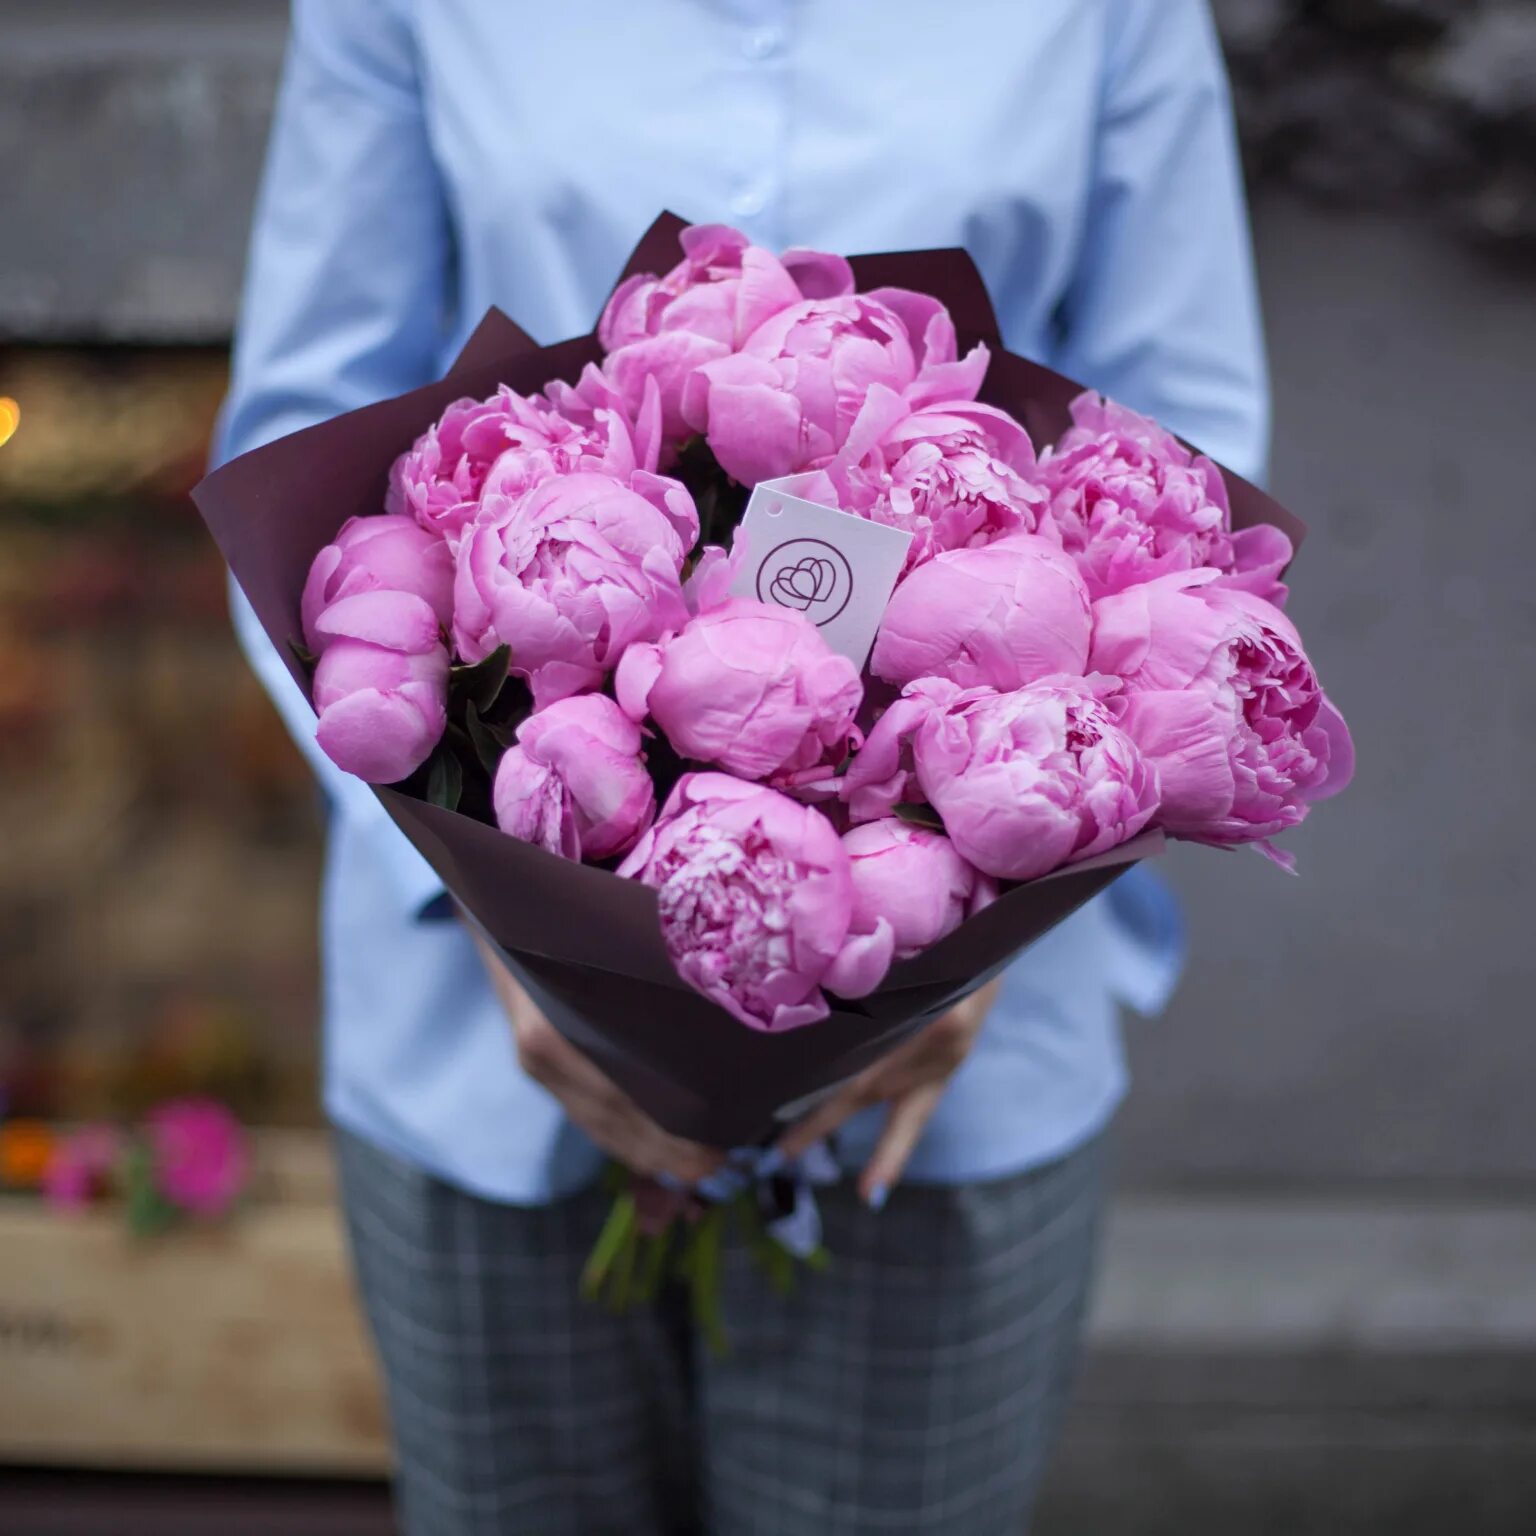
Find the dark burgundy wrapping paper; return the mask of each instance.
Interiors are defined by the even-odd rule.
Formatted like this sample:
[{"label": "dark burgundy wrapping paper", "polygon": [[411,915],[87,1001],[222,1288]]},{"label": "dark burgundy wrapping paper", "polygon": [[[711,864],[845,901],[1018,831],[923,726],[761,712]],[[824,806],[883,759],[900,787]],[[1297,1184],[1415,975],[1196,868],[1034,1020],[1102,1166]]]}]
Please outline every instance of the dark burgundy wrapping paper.
[{"label": "dark burgundy wrapping paper", "polygon": [[[552,1021],[664,1126],[677,1134],[726,1147],[756,1140],[771,1128],[776,1111],[856,1072],[997,971],[1137,861],[1162,849],[1162,837],[1150,832],[1110,853],[1016,888],[932,948],[893,967],[879,991],[855,1004],[841,1003],[827,1021],[776,1036],[747,1029],[680,981],[665,954],[652,890],[509,839],[490,826],[387,789],[377,791],[387,810],[479,926],[502,947]],[[531,394],[553,378],[572,379],[601,353],[594,334],[542,348],[495,309],[486,316],[444,380],[290,435],[235,459],[209,475],[192,495],[268,635],[303,686],[307,682],[287,643],[300,634],[300,596],[312,559],[349,517],[381,511],[390,465],[453,399],[490,394],[501,383]],[[895,284],[934,294],[950,306],[964,347],[984,339],[994,353],[981,398],[1013,412],[1040,447],[1055,440],[1069,422],[1067,406],[1081,386],[1001,349],[991,304],[971,258],[956,249],[854,257],[860,290]],[[1225,470],[1237,527],[1272,522],[1300,543],[1303,526],[1263,493]],[[624,272],[663,271],[678,261],[681,220],[664,214],[641,241]]]}]

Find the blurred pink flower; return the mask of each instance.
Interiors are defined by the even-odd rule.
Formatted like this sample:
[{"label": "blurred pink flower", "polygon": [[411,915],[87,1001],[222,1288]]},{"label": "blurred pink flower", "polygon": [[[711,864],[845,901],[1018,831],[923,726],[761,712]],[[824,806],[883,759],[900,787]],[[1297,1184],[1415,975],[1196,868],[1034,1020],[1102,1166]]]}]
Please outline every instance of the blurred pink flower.
[{"label": "blurred pink flower", "polygon": [[681,627],[688,620],[679,572],[698,534],[697,514],[687,491],[675,481],[641,471],[626,483],[605,475],[581,473],[552,478],[517,501],[488,501],[460,545],[456,580],[454,633],[457,651],[465,661],[478,662],[504,642],[511,647],[511,670],[529,680],[537,707],[598,685],[629,645]]},{"label": "blurred pink flower", "polygon": [[123,1152],[123,1143],[119,1131],[110,1124],[94,1124],[80,1127],[65,1137],[56,1148],[43,1175],[43,1193],[49,1204],[60,1211],[72,1211],[84,1208],[106,1191]]},{"label": "blurred pink flower", "polygon": [[906,959],[931,946],[997,897],[996,882],[965,861],[945,834],[913,825],[894,816],[858,825],[843,835],[843,844],[850,857],[854,886],[854,900],[850,929],[857,934],[878,934],[883,928],[889,931],[894,960]]},{"label": "blurred pink flower", "polygon": [[923,799],[935,809],[960,855],[985,873],[1010,881],[1028,880],[1118,845],[1144,828],[1158,807],[1157,778],[1129,736],[1115,723],[1105,702],[1119,687],[1113,678],[1047,678],[1006,694],[935,679],[914,682],[880,719],[843,779],[842,791],[856,822],[879,819],[904,800]]},{"label": "blurred pink flower", "polygon": [[1122,675],[1126,691],[1118,706],[1121,722],[1159,772],[1163,801],[1158,823],[1174,835],[1217,844],[1253,842],[1283,867],[1291,869],[1294,861],[1269,844],[1268,837],[1303,821],[1312,803],[1343,791],[1353,774],[1354,748],[1342,716],[1325,696],[1293,625],[1277,608],[1250,593],[1225,587],[1210,570],[1172,575],[1101,600],[1095,606],[1095,632],[1090,664]]},{"label": "blurred pink flower", "polygon": [[854,717],[864,694],[857,670],[847,658],[831,650],[814,624],[795,611],[739,597],[693,617],[678,633],[651,644],[633,644],[621,659],[615,678],[618,701],[633,720],[652,718],[681,757],[716,765],[741,777],[784,785],[840,760],[854,734]]},{"label": "blurred pink flower", "polygon": [[836,831],[822,813],[772,790],[718,773],[685,774],[655,822],[618,871],[657,889],[662,932],[672,961],[682,979],[749,1027],[778,1032],[819,1021],[830,1012],[822,985],[859,997],[877,986],[889,962],[889,944],[849,933],[854,891],[849,858]]},{"label": "blurred pink flower", "polygon": [[527,719],[518,729],[516,743],[502,755],[493,784],[493,804],[498,825],[505,833],[570,859],[599,861],[627,851],[655,816],[654,792],[642,752],[641,731],[611,699],[597,693],[560,699]]},{"label": "blurred pink flower", "polygon": [[249,1174],[249,1153],[244,1132],[230,1111],[217,1101],[204,1098],[184,1098],[159,1104],[146,1117],[145,1128],[152,1155],[152,1175],[156,1189],[169,1203],[196,1217],[211,1218],[224,1214],[242,1192]]},{"label": "blurred pink flower", "polygon": [[793,251],[781,258],[747,240],[740,232],[723,225],[693,225],[681,232],[684,259],[662,277],[640,273],[622,282],[606,305],[598,327],[598,338],[607,355],[602,368],[632,410],[637,410],[648,380],[659,384],[663,431],[669,442],[678,442],[688,431],[680,407],[686,377],[696,366],[731,354],[764,321],[783,308],[810,298],[836,297],[852,292],[853,274],[844,258],[821,252]]},{"label": "blurred pink flower", "polygon": [[1040,459],[1035,478],[1047,493],[1065,548],[1076,557],[1094,599],[1170,573],[1210,566],[1229,580],[1275,602],[1284,602],[1285,590],[1278,577],[1293,554],[1290,540],[1278,529],[1264,525],[1233,533],[1225,482],[1213,461],[1194,453],[1152,421],[1089,391],[1072,402],[1073,427]]},{"label": "blurred pink flower", "polygon": [[964,687],[985,686],[1005,692],[1054,673],[1081,674],[1086,666],[1092,628],[1087,590],[1072,560],[1051,540],[1021,532],[980,547],[947,551],[912,570],[896,588],[883,616],[869,663],[872,674],[900,687],[924,677],[944,677]]}]

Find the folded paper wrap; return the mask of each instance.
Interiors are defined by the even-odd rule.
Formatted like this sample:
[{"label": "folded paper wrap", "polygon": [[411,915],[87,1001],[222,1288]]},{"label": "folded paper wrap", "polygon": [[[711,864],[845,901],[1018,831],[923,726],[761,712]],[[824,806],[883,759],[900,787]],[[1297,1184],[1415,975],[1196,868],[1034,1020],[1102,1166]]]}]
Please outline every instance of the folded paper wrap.
[{"label": "folded paper wrap", "polygon": [[[503,951],[552,1022],[671,1133],[726,1147],[750,1143],[771,1131],[777,1113],[860,1070],[979,985],[1139,860],[1162,850],[1162,835],[1148,832],[1110,852],[1014,888],[928,950],[894,966],[877,992],[812,1026],[776,1035],[745,1028],[678,978],[663,946],[653,889],[511,839],[491,826],[381,787],[382,804],[474,921]],[[200,482],[193,498],[270,639],[307,691],[307,680],[288,643],[300,635],[300,596],[313,558],[348,518],[382,510],[390,465],[455,398],[488,396],[501,384],[532,394],[556,377],[571,381],[602,354],[595,334],[541,348],[499,310],[490,311],[442,381],[286,436],[229,462]],[[1002,349],[986,289],[968,255],[956,249],[859,256],[852,261],[861,291],[889,284],[916,289],[942,299],[955,319],[963,349],[983,340],[993,352],[981,398],[1014,414],[1041,448],[1070,426],[1069,404],[1083,386]],[[1299,546],[1303,525],[1258,489],[1224,470],[1235,527],[1274,523]],[[681,220],[669,214],[656,220],[622,274],[665,270],[678,259]]]}]

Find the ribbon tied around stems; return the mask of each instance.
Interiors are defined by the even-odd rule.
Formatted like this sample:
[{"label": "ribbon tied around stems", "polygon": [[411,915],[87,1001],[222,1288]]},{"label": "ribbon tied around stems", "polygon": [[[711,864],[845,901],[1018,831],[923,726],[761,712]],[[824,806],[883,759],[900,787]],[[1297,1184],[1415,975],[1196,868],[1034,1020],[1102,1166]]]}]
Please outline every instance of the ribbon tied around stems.
[{"label": "ribbon tied around stems", "polygon": [[725,1227],[732,1224],[776,1291],[786,1293],[793,1288],[795,1263],[820,1271],[829,1263],[815,1189],[837,1182],[842,1172],[824,1141],[789,1162],[775,1147],[734,1148],[719,1171],[692,1189],[667,1178],[644,1179],[616,1164],[610,1168],[609,1184],[616,1194],[612,1208],[582,1274],[582,1295],[617,1312],[653,1301],[669,1275],[688,1291],[692,1314],[712,1352],[728,1353],[721,1307],[720,1270]]}]

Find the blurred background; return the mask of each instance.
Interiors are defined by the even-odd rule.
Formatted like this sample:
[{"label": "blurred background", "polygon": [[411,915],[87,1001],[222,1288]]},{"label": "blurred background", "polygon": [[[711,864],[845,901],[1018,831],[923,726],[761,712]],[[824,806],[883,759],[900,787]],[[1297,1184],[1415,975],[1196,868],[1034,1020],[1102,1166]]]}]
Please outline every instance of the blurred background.
[{"label": "blurred background", "polygon": [[[1121,1123],[1121,1184],[1081,1392],[1040,1524],[1047,1536],[1536,1530],[1536,838],[1527,806],[1536,733],[1536,533],[1530,464],[1536,368],[1536,5],[1529,0],[1217,0],[1244,136],[1275,379],[1274,492],[1312,524],[1293,599],[1312,652],[1355,729],[1362,767],[1353,794],[1292,839],[1303,873],[1292,882],[1255,857],[1175,853],[1165,863],[1187,902],[1195,963],[1169,1017],[1130,1028],[1138,1085]],[[0,1464],[0,1531],[386,1531],[378,1405],[342,1273],[315,1096],[317,804],[306,774],[228,634],[220,562],[189,503],[222,387],[248,219],[284,30],[282,0],[0,0],[0,394],[21,402],[21,430],[0,452],[0,1107]],[[258,1130],[254,1194],[226,1229],[133,1244],[112,1215],[61,1223],[29,1191],[38,1140],[57,1122],[124,1116],[187,1093],[215,1095]]]}]

